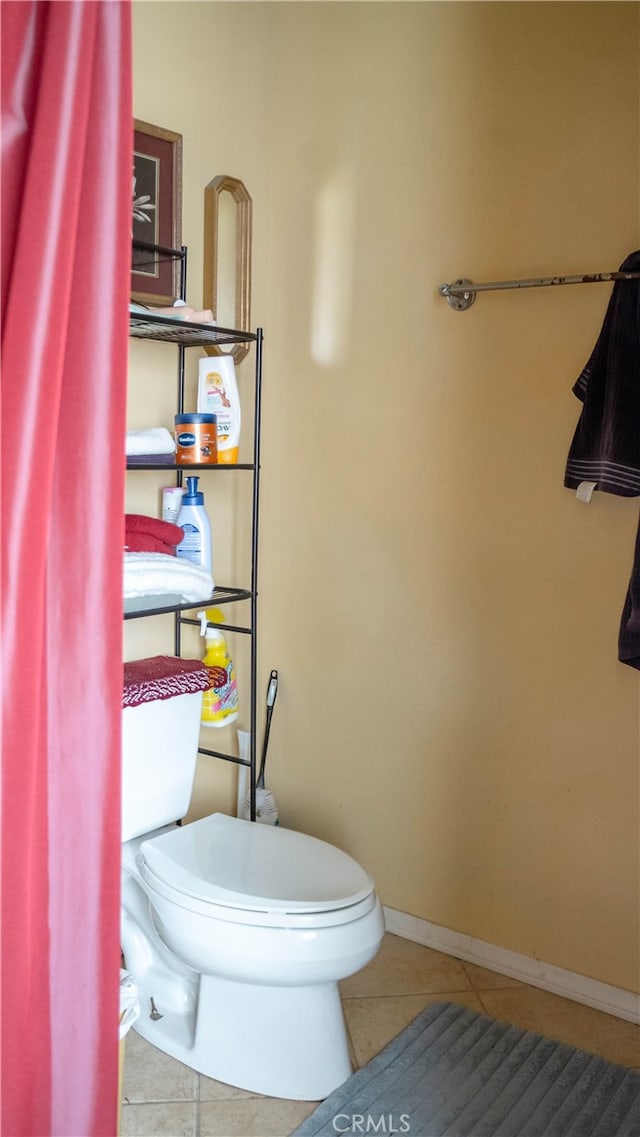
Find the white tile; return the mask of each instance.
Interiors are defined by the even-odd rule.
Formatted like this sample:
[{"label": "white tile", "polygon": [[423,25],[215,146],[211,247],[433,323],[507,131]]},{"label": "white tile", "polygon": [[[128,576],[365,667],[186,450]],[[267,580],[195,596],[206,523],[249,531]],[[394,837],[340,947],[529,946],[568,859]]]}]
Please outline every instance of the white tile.
[{"label": "white tile", "polygon": [[200,1137],[287,1137],[316,1107],[318,1103],[302,1102],[262,1097],[222,1102],[202,1102],[200,1108]]},{"label": "white tile", "polygon": [[140,1104],[122,1105],[120,1137],[196,1137],[197,1115],[195,1102],[162,1102]]},{"label": "white tile", "polygon": [[204,1075],[200,1075],[200,1101],[216,1101],[240,1099],[260,1096],[240,1088],[215,1080]]},{"label": "white tile", "polygon": [[372,962],[359,972],[339,984],[343,998],[401,995],[438,992],[472,990],[472,984],[461,962],[443,953],[399,937],[386,932],[379,952]]},{"label": "white tile", "polygon": [[472,1010],[482,1011],[482,1005],[474,992],[441,993],[349,999],[343,1001],[344,1012],[358,1067],[365,1065],[405,1028],[410,1024],[425,1007],[435,1002],[447,1001],[460,1003]]},{"label": "white tile", "polygon": [[517,989],[507,989],[478,992],[487,1014],[527,1030],[531,1030],[583,1050],[596,1054],[610,1062],[635,1068],[640,1067],[640,1026],[535,987],[523,986]]},{"label": "white tile", "polygon": [[196,1100],[198,1089],[198,1075],[191,1069],[159,1050],[132,1030],[126,1035],[125,1057],[123,1073],[123,1100],[127,1103],[160,1102],[190,1100]]}]

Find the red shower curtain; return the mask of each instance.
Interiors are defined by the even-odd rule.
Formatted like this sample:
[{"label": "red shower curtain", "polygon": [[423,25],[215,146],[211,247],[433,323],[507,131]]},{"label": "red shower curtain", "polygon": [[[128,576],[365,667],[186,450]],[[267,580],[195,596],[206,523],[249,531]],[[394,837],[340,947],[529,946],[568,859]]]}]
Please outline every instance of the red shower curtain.
[{"label": "red shower curtain", "polygon": [[2,918],[2,1133],[7,1137],[88,1137],[113,1134],[116,1130],[119,986],[120,743],[123,487],[130,240],[132,138],[130,1],[3,2],[0,6],[2,41],[2,584],[3,711],[1,912]]}]

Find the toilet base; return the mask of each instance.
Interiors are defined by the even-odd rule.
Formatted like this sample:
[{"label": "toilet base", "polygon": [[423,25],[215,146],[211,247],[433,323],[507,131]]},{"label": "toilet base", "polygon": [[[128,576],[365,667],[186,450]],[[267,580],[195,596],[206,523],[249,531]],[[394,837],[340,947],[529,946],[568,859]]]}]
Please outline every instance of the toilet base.
[{"label": "toilet base", "polygon": [[133,1026],[136,1031],[155,1046],[206,1076],[249,1091],[275,1097],[314,1101],[324,1099],[352,1074],[338,983],[327,983],[304,987],[273,987],[230,981],[210,975],[201,975],[197,1009],[186,1015],[169,1011],[161,1019],[152,1020],[146,1011],[144,997],[142,1014]]}]

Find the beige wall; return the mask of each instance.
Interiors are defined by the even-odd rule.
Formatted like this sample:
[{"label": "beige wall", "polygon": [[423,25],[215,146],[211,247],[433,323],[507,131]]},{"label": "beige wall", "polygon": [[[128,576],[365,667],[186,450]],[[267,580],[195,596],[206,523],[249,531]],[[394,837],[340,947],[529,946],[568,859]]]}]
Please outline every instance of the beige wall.
[{"label": "beige wall", "polygon": [[[616,637],[635,539],[638,502],[599,495],[586,507],[562,486],[564,462],[580,408],[570,389],[599,332],[610,289],[599,286],[482,294],[468,313],[454,313],[436,293],[439,282],[465,276],[483,280],[613,269],[639,241],[638,10],[636,3],[394,3],[181,3],[135,4],[135,114],[183,133],[185,141],[185,240],[191,247],[190,300],[200,301],[202,189],[211,176],[228,172],[244,179],[254,198],[254,319],[266,327],[259,691],[273,666],[281,671],[268,770],[283,820],[347,848],[374,874],[383,903],[475,937],[625,988],[638,989],[638,679],[616,661]],[[214,772],[201,764],[194,813],[233,805],[232,771]]]}]

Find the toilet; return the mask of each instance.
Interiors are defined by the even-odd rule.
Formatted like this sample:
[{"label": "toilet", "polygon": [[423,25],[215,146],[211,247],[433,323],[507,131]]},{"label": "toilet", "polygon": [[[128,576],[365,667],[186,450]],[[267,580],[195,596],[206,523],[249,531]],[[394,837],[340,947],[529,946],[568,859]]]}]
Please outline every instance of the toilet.
[{"label": "toilet", "polygon": [[347,1079],[352,1072],[338,983],[370,962],[378,952],[384,931],[382,911],[372,878],[353,858],[328,843],[293,830],[256,823],[217,813],[183,826],[176,823],[188,810],[196,764],[202,694],[208,678],[200,662],[161,656],[126,664],[122,719],[123,833],[121,942],[125,966],[137,983],[141,1012],[134,1029],[161,1050],[209,1077],[250,1091],[283,1098],[319,1101]]}]

